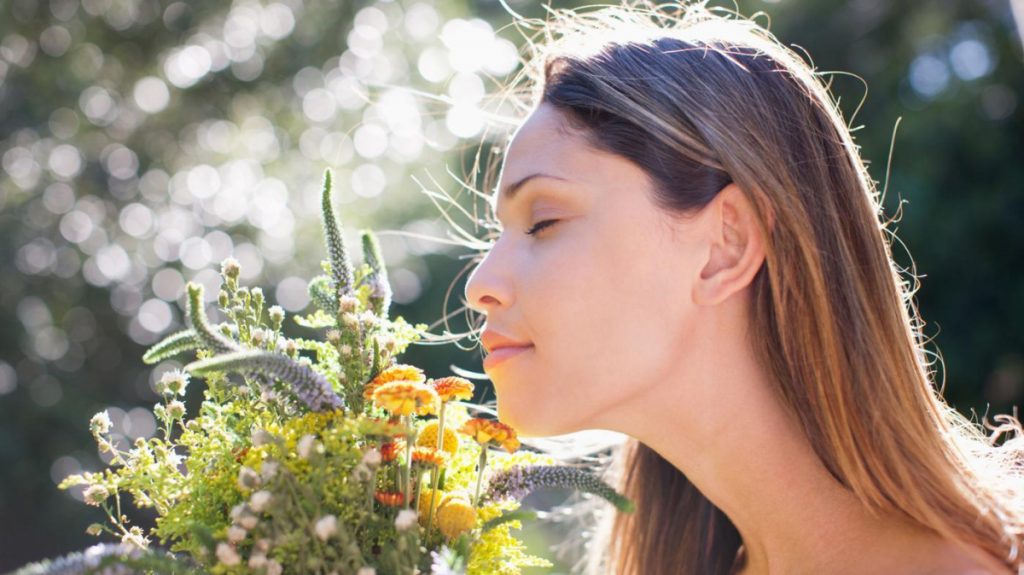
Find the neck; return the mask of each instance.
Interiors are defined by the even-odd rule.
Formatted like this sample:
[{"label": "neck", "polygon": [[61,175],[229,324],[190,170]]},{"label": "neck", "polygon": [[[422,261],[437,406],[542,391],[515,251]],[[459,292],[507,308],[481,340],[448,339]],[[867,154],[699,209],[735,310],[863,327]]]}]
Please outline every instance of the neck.
[{"label": "neck", "polygon": [[740,563],[745,574],[830,572],[830,568],[857,556],[867,546],[896,541],[908,541],[909,534],[922,535],[910,522],[893,517],[873,517],[854,494],[842,486],[826,469],[809,442],[795,416],[784,407],[774,383],[758,365],[741,329],[729,329],[745,322],[745,309],[737,306],[716,311],[700,324],[710,327],[682,353],[675,366],[648,395],[638,395],[602,427],[626,433],[652,448],[679,470],[734,523],[742,538],[744,553]]}]

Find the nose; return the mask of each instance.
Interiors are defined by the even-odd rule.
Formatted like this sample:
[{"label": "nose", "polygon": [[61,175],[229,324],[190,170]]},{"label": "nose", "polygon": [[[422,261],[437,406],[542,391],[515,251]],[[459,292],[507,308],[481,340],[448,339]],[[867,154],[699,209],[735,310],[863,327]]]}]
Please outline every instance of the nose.
[{"label": "nose", "polygon": [[465,296],[468,306],[472,309],[486,315],[496,308],[501,307],[508,307],[512,302],[512,295],[507,276],[507,265],[502,272],[493,247],[469,276],[465,289]]}]

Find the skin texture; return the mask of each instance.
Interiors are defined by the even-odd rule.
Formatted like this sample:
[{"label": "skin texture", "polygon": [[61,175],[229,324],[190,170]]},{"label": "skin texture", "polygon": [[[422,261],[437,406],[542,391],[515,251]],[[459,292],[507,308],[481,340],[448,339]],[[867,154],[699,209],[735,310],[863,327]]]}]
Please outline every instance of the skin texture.
[{"label": "skin texture", "polygon": [[[645,442],[688,476],[737,525],[749,555],[744,574],[859,573],[982,573],[981,563],[941,538],[896,517],[871,517],[855,497],[833,480],[772,391],[773,385],[746,343],[751,281],[765,260],[751,205],[735,184],[728,184],[703,211],[687,219],[663,213],[651,202],[651,182],[640,168],[624,158],[589,148],[581,137],[560,131],[561,113],[544,103],[518,129],[505,158],[499,190],[537,171],[566,180],[534,179],[510,202],[503,195],[496,200],[496,212],[504,232],[467,282],[467,304],[487,316],[487,328],[534,347],[487,370],[496,388],[499,417],[527,437],[594,429],[616,430]],[[558,220],[533,236],[525,234],[536,222]],[[1008,573],[990,560],[990,573]]]}]

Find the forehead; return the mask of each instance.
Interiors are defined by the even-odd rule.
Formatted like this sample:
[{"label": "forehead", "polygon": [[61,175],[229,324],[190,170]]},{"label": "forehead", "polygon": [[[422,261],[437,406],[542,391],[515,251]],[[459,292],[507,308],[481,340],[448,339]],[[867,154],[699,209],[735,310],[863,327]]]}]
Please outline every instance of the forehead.
[{"label": "forehead", "polygon": [[531,175],[540,174],[567,179],[573,174],[578,176],[580,167],[592,159],[593,150],[589,149],[583,137],[568,130],[562,114],[555,107],[545,103],[536,108],[514,134],[504,159],[498,189],[498,194],[492,201],[496,204],[507,202],[510,198],[507,194],[513,186]]}]

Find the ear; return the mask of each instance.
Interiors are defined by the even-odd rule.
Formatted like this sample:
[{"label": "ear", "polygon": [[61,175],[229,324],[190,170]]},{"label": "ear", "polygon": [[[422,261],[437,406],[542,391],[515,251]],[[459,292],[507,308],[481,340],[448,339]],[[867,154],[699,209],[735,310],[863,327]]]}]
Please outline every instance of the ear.
[{"label": "ear", "polygon": [[706,239],[708,246],[708,257],[693,287],[692,299],[699,305],[715,305],[748,287],[765,260],[765,249],[758,225],[757,215],[748,197],[736,183],[731,183],[723,187],[707,207]]}]

